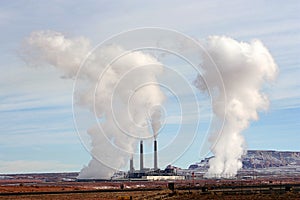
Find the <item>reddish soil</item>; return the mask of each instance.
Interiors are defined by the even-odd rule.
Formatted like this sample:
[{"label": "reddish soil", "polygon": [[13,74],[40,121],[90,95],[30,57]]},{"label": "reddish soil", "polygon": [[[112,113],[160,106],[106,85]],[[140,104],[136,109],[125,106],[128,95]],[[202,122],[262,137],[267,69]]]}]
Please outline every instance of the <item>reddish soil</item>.
[{"label": "reddish soil", "polygon": [[[28,199],[32,200],[39,199],[89,199],[131,199],[154,199],[209,199],[247,199],[251,200],[256,199],[300,199],[300,191],[298,190],[285,191],[284,188],[280,190],[271,190],[266,193],[262,193],[258,189],[251,193],[243,192],[238,192],[241,190],[234,188],[242,185],[247,186],[247,185],[256,186],[261,185],[268,190],[274,185],[283,184],[300,184],[300,182],[292,180],[271,181],[267,180],[251,180],[247,181],[225,180],[219,180],[179,181],[175,183],[175,193],[167,189],[168,182],[164,181],[152,182],[151,181],[145,182],[135,182],[137,181],[127,182],[45,182],[29,180],[10,180],[8,181],[0,181],[0,200],[5,199]],[[25,194],[5,195],[9,193],[40,192],[46,192],[87,191],[87,190],[91,192],[83,193],[71,193],[49,194]],[[128,191],[134,188],[145,189],[145,191]],[[208,192],[200,191],[203,186],[208,187]],[[229,187],[229,189],[217,189],[218,186]],[[237,191],[236,194],[229,193],[225,191]],[[104,192],[102,191],[109,189],[114,190],[115,191]],[[124,186],[124,190],[119,189],[122,183]],[[189,187],[197,187],[197,189],[189,190]],[[151,189],[160,189],[153,191],[148,191]]]}]

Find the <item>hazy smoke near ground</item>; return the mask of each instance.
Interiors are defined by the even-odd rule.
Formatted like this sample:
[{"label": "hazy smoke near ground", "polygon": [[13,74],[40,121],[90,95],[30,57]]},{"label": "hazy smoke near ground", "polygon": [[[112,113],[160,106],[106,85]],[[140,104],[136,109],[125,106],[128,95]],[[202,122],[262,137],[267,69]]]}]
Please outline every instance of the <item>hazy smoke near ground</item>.
[{"label": "hazy smoke near ground", "polygon": [[[210,133],[211,150],[215,157],[210,160],[210,167],[206,175],[208,177],[230,177],[235,176],[237,172],[242,166],[241,158],[245,151],[245,141],[241,132],[247,128],[251,120],[258,120],[258,111],[267,109],[269,104],[267,96],[261,92],[264,83],[275,78],[277,71],[277,67],[270,53],[260,41],[256,40],[249,43],[238,42],[228,37],[212,36],[206,40],[204,46],[209,56],[203,53],[203,62],[201,66],[204,72],[202,77],[199,76],[195,82],[197,87],[202,91],[206,91],[211,88],[217,100],[213,104],[213,111],[222,123],[224,115],[224,123],[221,132],[217,131]],[[225,91],[221,89],[223,87],[216,80],[216,74],[212,69],[215,62],[222,76]],[[207,82],[205,86],[203,79]]]},{"label": "hazy smoke near ground", "polygon": [[150,55],[140,52],[131,52],[115,59],[126,51],[117,45],[111,45],[98,48],[90,55],[79,72],[78,77],[76,75],[82,62],[91,49],[90,41],[85,38],[67,38],[61,33],[50,31],[41,31],[39,32],[34,32],[24,41],[22,55],[28,63],[36,65],[43,65],[47,64],[56,67],[63,72],[63,77],[83,79],[87,85],[81,90],[75,91],[76,103],[88,109],[93,113],[95,110],[96,117],[100,119],[100,125],[96,124],[88,129],[87,132],[91,139],[91,151],[93,158],[88,165],[81,170],[79,178],[110,178],[113,172],[125,166],[128,162],[130,155],[134,153],[140,138],[147,137],[153,137],[149,129],[149,121],[155,122],[155,126],[160,126],[160,113],[156,108],[161,106],[165,97],[155,79],[163,72],[163,66],[155,59]]}]

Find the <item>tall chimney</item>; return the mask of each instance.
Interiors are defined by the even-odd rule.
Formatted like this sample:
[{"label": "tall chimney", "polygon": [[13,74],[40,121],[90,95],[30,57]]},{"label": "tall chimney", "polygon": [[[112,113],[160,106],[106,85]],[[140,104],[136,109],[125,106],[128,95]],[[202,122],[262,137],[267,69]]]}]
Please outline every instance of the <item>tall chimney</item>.
[{"label": "tall chimney", "polygon": [[158,168],[157,153],[157,142],[155,138],[154,143],[154,170],[157,170]]},{"label": "tall chimney", "polygon": [[133,156],[131,156],[130,161],[130,172],[133,173],[134,171],[133,160]]},{"label": "tall chimney", "polygon": [[144,167],[143,162],[143,142],[141,139],[140,144],[140,171],[143,171]]}]

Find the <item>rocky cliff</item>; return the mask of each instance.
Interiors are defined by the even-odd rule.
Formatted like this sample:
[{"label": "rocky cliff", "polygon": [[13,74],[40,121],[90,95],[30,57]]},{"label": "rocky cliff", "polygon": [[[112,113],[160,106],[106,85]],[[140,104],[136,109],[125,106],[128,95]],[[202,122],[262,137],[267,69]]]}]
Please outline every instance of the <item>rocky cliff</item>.
[{"label": "rocky cliff", "polygon": [[[283,151],[261,150],[248,150],[246,155],[244,155],[242,159],[243,167],[245,169],[260,169],[272,167],[291,166],[299,166],[300,168],[300,152]],[[209,166],[209,160],[213,157],[211,157],[200,161],[200,162],[193,164],[189,166],[189,169],[207,169]]]}]

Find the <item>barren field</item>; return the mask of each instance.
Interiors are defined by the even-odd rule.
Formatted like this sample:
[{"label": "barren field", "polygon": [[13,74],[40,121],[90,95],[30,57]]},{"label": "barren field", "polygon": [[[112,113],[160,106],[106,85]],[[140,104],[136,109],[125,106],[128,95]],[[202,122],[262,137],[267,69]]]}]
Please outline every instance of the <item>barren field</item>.
[{"label": "barren field", "polygon": [[130,197],[133,199],[175,199],[179,200],[198,199],[223,199],[227,200],[234,199],[238,200],[241,199],[249,200],[258,199],[283,199],[281,200],[290,199],[300,199],[300,193],[290,193],[278,194],[274,193],[268,194],[249,194],[229,195],[225,195],[221,193],[216,193],[202,194],[201,192],[193,191],[189,193],[188,191],[181,191],[173,193],[168,190],[163,190],[161,191],[142,191],[120,192],[110,192],[104,193],[100,192],[96,193],[81,193],[59,194],[25,195],[1,196],[0,195],[0,199],[13,199],[34,200],[43,199],[47,200],[54,199],[70,200],[77,199],[89,199],[94,200],[99,199],[130,199]]},{"label": "barren field", "polygon": [[175,190],[171,191],[168,187],[168,181],[160,181],[154,182],[150,181],[132,182],[62,182],[39,182],[11,180],[12,181],[0,181],[0,200],[5,199],[26,199],[30,200],[41,199],[112,199],[184,199],[247,199],[251,200],[256,199],[300,199],[300,183],[286,180],[285,182],[255,181],[231,181],[227,180],[221,181],[214,180],[186,181],[181,181],[175,182]]}]

